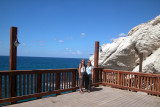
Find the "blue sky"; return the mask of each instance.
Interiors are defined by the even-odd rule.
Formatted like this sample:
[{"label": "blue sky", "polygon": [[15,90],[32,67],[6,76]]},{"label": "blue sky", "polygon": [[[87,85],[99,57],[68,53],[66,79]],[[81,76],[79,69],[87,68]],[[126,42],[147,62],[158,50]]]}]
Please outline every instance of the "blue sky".
[{"label": "blue sky", "polygon": [[100,45],[110,43],[113,38],[117,38],[121,35],[126,35],[133,27],[146,22],[152,19],[160,14],[160,0],[0,0],[0,55],[9,55],[10,28],[12,26],[18,27],[18,38],[21,44],[18,48],[18,56],[29,56],[52,57],[62,57],[87,58],[92,54],[94,53],[94,45],[95,41],[99,41]]}]

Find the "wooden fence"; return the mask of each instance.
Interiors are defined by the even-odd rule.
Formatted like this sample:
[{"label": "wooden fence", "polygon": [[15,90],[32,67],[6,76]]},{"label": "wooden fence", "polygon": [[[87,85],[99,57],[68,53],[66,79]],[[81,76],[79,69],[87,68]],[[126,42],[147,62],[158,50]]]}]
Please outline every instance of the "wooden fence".
[{"label": "wooden fence", "polygon": [[[149,94],[158,95],[160,95],[160,74],[155,74],[143,73],[135,72],[123,71],[107,69],[97,68],[95,69],[99,69],[94,71],[97,72],[98,70],[99,75],[98,78],[94,80],[98,80],[96,81],[100,82],[102,81],[102,84],[105,85],[113,87],[117,87],[118,88],[130,90],[134,91],[138,91],[145,92]],[[100,76],[102,76],[102,79],[100,78],[99,77]]]},{"label": "wooden fence", "polygon": [[22,100],[35,97],[40,98],[43,96],[53,94],[60,94],[61,92],[70,91],[76,91],[79,85],[78,78],[78,73],[76,68],[72,68],[74,69],[60,69],[42,70],[23,70],[5,71],[0,71],[0,104],[2,103],[11,102],[15,102],[19,100]]},{"label": "wooden fence", "polygon": [[[79,76],[76,68],[72,68],[74,69],[61,69],[41,70],[24,70],[4,71],[0,71],[0,103],[13,102],[30,98],[40,98],[43,96],[53,94],[60,94],[61,92],[72,91],[76,91],[77,88],[78,90],[79,84]],[[140,91],[155,95],[160,95],[160,74],[151,74],[134,72],[124,71],[113,70],[100,68],[96,67],[98,68],[94,68],[93,77],[93,85],[96,86],[101,84],[122,89],[125,89],[135,91]]]}]

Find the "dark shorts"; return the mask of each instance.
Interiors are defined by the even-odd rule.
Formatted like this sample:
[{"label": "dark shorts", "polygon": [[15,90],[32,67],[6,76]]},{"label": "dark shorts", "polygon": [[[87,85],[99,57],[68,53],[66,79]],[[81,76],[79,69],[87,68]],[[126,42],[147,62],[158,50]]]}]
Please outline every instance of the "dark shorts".
[{"label": "dark shorts", "polygon": [[82,72],[81,74],[81,78],[79,78],[80,86],[81,88],[84,87],[85,79],[87,74],[85,73],[87,72]]}]

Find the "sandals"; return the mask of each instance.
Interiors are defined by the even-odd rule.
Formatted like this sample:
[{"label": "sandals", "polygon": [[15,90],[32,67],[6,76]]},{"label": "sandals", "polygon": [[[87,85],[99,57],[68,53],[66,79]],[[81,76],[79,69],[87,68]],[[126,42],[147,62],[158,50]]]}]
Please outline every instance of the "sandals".
[{"label": "sandals", "polygon": [[82,94],[84,94],[84,92],[82,91],[78,91]]}]

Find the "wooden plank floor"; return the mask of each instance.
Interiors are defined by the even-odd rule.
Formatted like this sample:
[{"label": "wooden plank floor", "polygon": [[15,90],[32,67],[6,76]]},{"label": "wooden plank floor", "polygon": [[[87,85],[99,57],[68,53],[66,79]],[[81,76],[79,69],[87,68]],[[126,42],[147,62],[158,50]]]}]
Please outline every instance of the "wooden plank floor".
[{"label": "wooden plank floor", "polygon": [[40,99],[26,102],[16,104],[12,105],[8,105],[8,107],[160,107],[160,97],[148,95],[144,95],[139,93],[113,88],[101,86],[100,87],[96,87],[93,92],[89,93],[85,92],[87,93],[82,94],[78,92],[75,92],[61,95],[50,97]]}]

